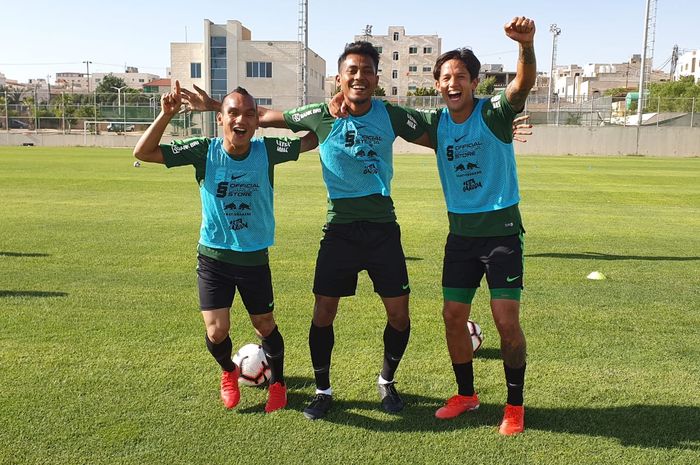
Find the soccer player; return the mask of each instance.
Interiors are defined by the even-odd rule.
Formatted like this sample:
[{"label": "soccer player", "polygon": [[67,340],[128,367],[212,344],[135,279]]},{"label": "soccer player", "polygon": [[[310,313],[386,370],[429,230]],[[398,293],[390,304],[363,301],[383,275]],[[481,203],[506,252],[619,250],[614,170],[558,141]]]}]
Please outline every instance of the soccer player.
[{"label": "soccer player", "polygon": [[421,114],[429,126],[431,145],[435,148],[439,174],[448,209],[449,229],[445,251],[442,282],[444,302],[443,313],[447,344],[459,391],[434,413],[438,419],[449,419],[479,407],[479,400],[474,388],[471,342],[467,327],[473,297],[485,273],[490,292],[490,306],[499,335],[508,394],[503,419],[499,428],[500,434],[513,435],[524,431],[523,387],[526,364],[526,342],[519,320],[520,300],[523,283],[523,225],[518,205],[520,200],[513,145],[513,121],[516,114],[522,111],[528,94],[536,80],[536,63],[533,43],[535,31],[534,21],[525,17],[515,17],[504,26],[505,34],[520,45],[516,77],[503,92],[490,99],[476,99],[473,94],[477,86],[480,62],[469,49],[450,50],[439,57],[434,68],[435,85],[447,108]]},{"label": "soccer player", "polygon": [[[410,331],[409,304],[410,286],[391,194],[391,182],[393,175],[393,141],[399,136],[409,141],[428,143],[428,136],[408,110],[371,98],[378,83],[379,52],[369,43],[360,41],[348,44],[339,58],[337,82],[347,103],[350,114],[348,118],[337,119],[331,115],[326,104],[313,104],[283,112],[261,109],[260,123],[264,127],[286,127],[294,131],[309,130],[318,136],[323,177],[328,193],[328,215],[317,258],[313,289],[315,300],[313,316],[309,332],[309,343],[316,385],[315,396],[303,412],[306,417],[313,420],[323,418],[332,406],[332,390],[330,382],[331,356],[334,344],[333,324],[341,297],[355,295],[359,271],[366,270],[385,308],[387,320],[383,335],[384,351],[383,365],[377,381],[379,396],[384,410],[394,414],[405,406],[395,387],[394,376],[408,343]],[[194,110],[212,110],[218,104],[199,88],[196,93],[183,89],[184,97]]]},{"label": "soccer player", "polygon": [[237,288],[272,369],[265,412],[269,413],[285,407],[287,403],[286,387],[283,374],[284,342],[273,316],[274,302],[267,248],[274,243],[273,188],[273,169],[276,164],[298,159],[299,153],[313,148],[318,144],[315,135],[309,134],[303,138],[252,138],[258,126],[258,112],[254,99],[245,89],[238,87],[224,98],[217,114],[217,123],[223,127],[223,138],[193,138],[160,145],[163,133],[171,119],[182,108],[181,90],[177,80],[175,91],[162,95],[161,112],[137,143],[133,155],[140,160],[164,164],[168,167],[191,165],[195,168],[195,177],[199,185],[202,207],[202,219],[198,249],[198,265],[197,269],[200,305],[206,329],[205,343],[209,351],[222,369],[220,395],[226,408],[231,409],[238,404],[240,397],[238,382],[240,370],[232,361],[232,342],[230,336],[230,310]]}]

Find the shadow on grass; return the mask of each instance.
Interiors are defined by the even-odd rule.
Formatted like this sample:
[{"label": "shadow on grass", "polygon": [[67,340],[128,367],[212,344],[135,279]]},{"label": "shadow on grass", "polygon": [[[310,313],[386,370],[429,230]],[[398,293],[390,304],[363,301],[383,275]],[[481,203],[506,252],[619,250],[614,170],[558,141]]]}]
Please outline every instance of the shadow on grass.
[{"label": "shadow on grass", "polygon": [[43,253],[30,253],[18,252],[0,251],[0,256],[11,257],[45,257],[49,256],[49,254]]},{"label": "shadow on grass", "polygon": [[627,255],[620,255],[606,254],[594,252],[583,252],[581,253],[550,253],[526,254],[525,257],[557,258],[572,259],[587,259],[610,260],[634,260],[657,261],[695,261],[700,260],[700,257],[690,256],[692,257],[674,256],[649,256]]},{"label": "shadow on grass", "polygon": [[[659,405],[630,405],[617,407],[585,408],[566,407],[554,408],[526,407],[526,433],[530,430],[601,437],[615,438],[624,446],[650,448],[666,448],[700,450],[700,406]],[[444,404],[444,399],[405,393],[401,395],[406,403],[405,410],[396,416],[382,412],[378,397],[376,401],[344,400],[338,390],[331,411],[323,421],[383,432],[424,432],[467,431],[474,428],[492,427],[496,436],[496,428],[502,417],[503,404],[482,404],[478,410],[447,421],[437,420],[434,416],[435,410]],[[288,392],[288,409],[297,410],[300,416],[313,395],[314,383],[312,378],[293,377],[287,378]],[[238,411],[245,414],[250,413],[260,414],[263,408],[261,404]]]},{"label": "shadow on grass", "polygon": [[69,294],[65,292],[55,291],[24,291],[0,290],[0,298],[11,297],[63,297]]}]

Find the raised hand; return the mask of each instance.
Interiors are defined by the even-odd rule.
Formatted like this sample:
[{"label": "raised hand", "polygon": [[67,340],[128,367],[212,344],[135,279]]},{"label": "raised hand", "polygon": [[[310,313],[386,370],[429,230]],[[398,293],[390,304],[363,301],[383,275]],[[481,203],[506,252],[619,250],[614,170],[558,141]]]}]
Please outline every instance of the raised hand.
[{"label": "raised hand", "polygon": [[533,126],[529,121],[530,115],[524,115],[514,119],[512,124],[513,130],[513,140],[525,143],[527,142],[527,138],[518,136],[527,136],[532,135],[532,131],[530,130]]},{"label": "raised hand", "polygon": [[181,91],[179,81],[176,80],[175,85],[175,89],[172,91],[162,95],[161,98],[161,108],[163,113],[168,116],[172,116],[178,113],[182,104]]},{"label": "raised hand", "polygon": [[195,92],[182,88],[181,91],[182,99],[187,105],[185,109],[187,111],[193,110],[196,111],[207,111],[218,110],[220,107],[220,102],[213,99],[202,89],[193,84]]},{"label": "raised hand", "polygon": [[515,41],[521,43],[532,43],[534,40],[535,29],[535,24],[534,20],[522,16],[520,17],[516,17],[504,25],[504,29],[506,36]]}]

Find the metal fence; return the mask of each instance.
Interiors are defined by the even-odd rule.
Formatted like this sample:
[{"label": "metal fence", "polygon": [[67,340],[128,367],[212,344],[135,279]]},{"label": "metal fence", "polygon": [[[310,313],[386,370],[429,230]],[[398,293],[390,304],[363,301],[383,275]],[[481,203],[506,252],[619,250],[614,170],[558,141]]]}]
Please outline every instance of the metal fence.
[{"label": "metal fence", "polygon": [[[84,134],[138,132],[144,131],[160,111],[160,94],[133,93],[87,94],[64,93],[39,96],[35,94],[23,95],[13,92],[0,93],[0,131],[11,131],[56,132],[65,134],[80,133]],[[531,116],[531,123],[539,125],[606,126],[637,126],[636,102],[628,103],[624,98],[602,97],[594,99],[555,99],[550,102],[535,95],[529,97],[524,111]],[[665,99],[652,97],[646,100],[642,124],[648,126],[700,127],[700,102],[693,98],[681,98]],[[216,130],[214,113],[194,113],[178,114],[171,122],[165,134],[181,136],[212,135]],[[382,97],[391,102],[416,109],[438,108],[444,106],[440,96],[412,97]]]}]

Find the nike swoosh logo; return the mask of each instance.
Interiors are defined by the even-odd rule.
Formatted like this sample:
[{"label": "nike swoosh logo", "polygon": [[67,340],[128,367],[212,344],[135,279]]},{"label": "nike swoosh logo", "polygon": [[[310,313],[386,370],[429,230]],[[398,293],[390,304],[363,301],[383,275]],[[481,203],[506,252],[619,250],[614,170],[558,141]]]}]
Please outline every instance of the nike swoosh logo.
[{"label": "nike swoosh logo", "polygon": [[274,302],[270,302],[268,305],[269,309],[270,308],[274,306]]},{"label": "nike swoosh logo", "polygon": [[408,283],[404,285],[402,285],[402,289],[405,290],[409,288],[409,284]]},{"label": "nike swoosh logo", "polygon": [[245,174],[237,176],[232,176],[231,179],[234,180],[241,178],[247,175]]},{"label": "nike swoosh logo", "polygon": [[506,277],[506,281],[510,283],[520,278],[520,275],[516,276],[511,278],[510,276]]},{"label": "nike swoosh logo", "polygon": [[466,134],[461,136],[458,138],[453,139],[456,141],[454,142],[458,142],[465,137],[466,137]]}]

